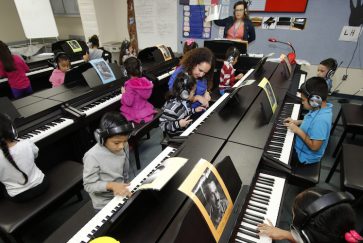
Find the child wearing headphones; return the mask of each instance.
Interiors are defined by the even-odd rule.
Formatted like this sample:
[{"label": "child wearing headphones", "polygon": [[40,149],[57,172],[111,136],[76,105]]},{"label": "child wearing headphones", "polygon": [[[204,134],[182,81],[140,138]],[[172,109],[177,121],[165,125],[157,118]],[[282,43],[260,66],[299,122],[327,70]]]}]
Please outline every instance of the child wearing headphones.
[{"label": "child wearing headphones", "polygon": [[300,89],[303,108],[310,111],[305,115],[303,120],[292,120],[290,117],[284,120],[284,125],[298,136],[296,136],[292,161],[297,166],[314,164],[319,162],[323,156],[329,140],[332,120],[332,104],[327,103],[328,88],[324,79],[319,77],[312,77],[303,84]]},{"label": "child wearing headphones", "polygon": [[124,87],[121,88],[122,95],[121,100],[121,106],[120,110],[123,116],[129,121],[137,123],[148,122],[152,120],[154,115],[156,112],[154,109],[153,105],[148,102],[153,90],[153,83],[146,78],[147,77],[142,77],[142,68],[141,61],[134,57],[130,57],[125,61],[124,65],[127,75],[130,79],[126,81]]},{"label": "child wearing headphones", "polygon": [[51,83],[53,88],[62,85],[64,82],[65,77],[65,73],[70,69],[71,65],[70,60],[67,54],[63,52],[59,52],[55,55],[54,60],[55,64],[56,62],[56,67],[53,71],[49,79],[50,83]]},{"label": "child wearing headphones", "polygon": [[47,181],[43,173],[36,165],[34,161],[38,154],[38,149],[34,143],[29,140],[25,140],[17,141],[17,133],[13,123],[8,115],[1,113],[0,114],[0,181],[5,187],[7,194],[6,196],[12,201],[21,202],[27,201],[32,199],[43,193],[47,189],[48,185]]},{"label": "child wearing headphones", "polygon": [[243,74],[241,73],[236,76],[235,75],[235,69],[232,67],[237,63],[240,53],[239,51],[236,47],[232,46],[227,49],[226,54],[226,59],[223,64],[220,74],[220,78],[219,89],[221,95],[223,95],[224,94],[226,89],[231,88],[235,83],[236,78],[238,80],[242,78]]},{"label": "child wearing headphones", "polygon": [[285,230],[275,227],[269,222],[258,225],[259,234],[262,236],[267,236],[274,240],[287,240],[296,243],[345,243],[343,242],[353,243],[362,242],[363,238],[354,230],[356,222],[356,218],[355,213],[352,207],[349,203],[355,199],[350,193],[340,192],[336,192],[325,189],[315,187],[307,189],[296,196],[292,207],[293,215],[293,222],[290,231]]},{"label": "child wearing headphones", "polygon": [[171,136],[179,135],[189,126],[192,121],[189,117],[194,113],[203,111],[205,108],[201,106],[195,107],[197,108],[192,108],[191,101],[193,101],[194,96],[196,88],[196,82],[194,78],[183,72],[177,75],[175,81],[173,85],[172,95],[170,99],[166,102],[162,109],[163,113],[159,119],[160,123],[159,125],[163,132]]},{"label": "child wearing headphones", "polygon": [[184,55],[180,63],[180,66],[176,68],[176,69],[170,78],[168,83],[169,89],[172,93],[174,83],[178,74],[184,72],[193,77],[197,82],[197,87],[192,102],[192,107],[195,108],[201,105],[205,107],[209,107],[209,102],[211,99],[210,95],[210,91],[213,85],[214,61],[214,56],[212,52],[207,48],[197,48],[189,51]]},{"label": "child wearing headphones", "polygon": [[117,112],[107,112],[101,117],[100,126],[95,132],[95,136],[97,143],[89,150],[85,154],[83,158],[84,167],[83,174],[83,182],[85,190],[89,193],[95,210],[101,210],[115,195],[126,196],[131,196],[127,182],[129,178],[129,151],[128,138],[134,127],[121,115]]},{"label": "child wearing headphones", "polygon": [[123,65],[127,58],[132,57],[136,57],[137,55],[136,51],[128,40],[124,40],[121,44],[121,49],[120,53],[119,60],[120,65]]},{"label": "child wearing headphones", "polygon": [[334,74],[338,67],[337,61],[336,60],[332,58],[328,58],[320,62],[320,63],[317,70],[317,76],[325,79],[328,86],[328,91],[330,94],[333,85],[332,76],[333,78]]},{"label": "child wearing headphones", "polygon": [[0,77],[8,77],[8,83],[10,87],[13,94],[14,98],[20,98],[26,95],[33,93],[33,92],[29,78],[26,75],[27,72],[29,72],[29,68],[22,58],[17,55],[12,55],[8,47],[4,42],[0,41]]}]

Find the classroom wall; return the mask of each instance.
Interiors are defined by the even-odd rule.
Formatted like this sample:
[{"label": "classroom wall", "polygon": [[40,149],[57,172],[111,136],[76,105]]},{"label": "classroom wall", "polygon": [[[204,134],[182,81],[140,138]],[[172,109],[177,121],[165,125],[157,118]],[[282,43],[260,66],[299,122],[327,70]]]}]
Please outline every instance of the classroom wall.
[{"label": "classroom wall", "polygon": [[[347,67],[357,43],[353,42],[348,42],[338,41],[339,36],[344,25],[348,25],[348,21],[350,12],[349,0],[309,0],[308,3],[306,13],[251,13],[251,16],[278,16],[307,17],[307,22],[306,29],[302,31],[282,30],[268,30],[256,29],[256,41],[250,44],[248,49],[249,53],[262,53],[267,54],[271,52],[280,53],[282,52],[287,53],[290,49],[286,46],[270,43],[266,40],[271,37],[274,37],[282,41],[290,41],[296,49],[297,58],[306,60],[312,64],[317,64],[323,59],[330,57],[336,58],[339,62],[343,61],[342,67]],[[362,68],[363,51],[362,48],[358,48],[356,55],[350,66],[353,68]],[[182,5],[179,5],[179,15],[178,19],[179,31],[179,40],[184,41],[181,31],[183,16]],[[218,27],[213,24],[212,33],[212,38],[217,37],[218,31]],[[230,13],[232,13],[233,5],[237,0],[231,0],[230,9]],[[182,51],[182,44],[179,42],[178,53]],[[363,46],[363,38],[360,38],[360,46]],[[198,40],[199,45],[203,45],[203,40]],[[357,0],[352,1],[356,3]]]},{"label": "classroom wall", "polygon": [[16,8],[15,4],[13,0],[1,0],[0,9],[0,40],[1,40],[6,43],[12,42],[21,41],[26,39]]},{"label": "classroom wall", "polygon": [[[15,4],[13,0],[0,0],[0,40],[1,40],[7,43],[17,42],[21,41],[25,41],[26,39],[20,20]],[[81,21],[80,17],[70,17],[56,16],[55,18],[59,34],[59,38],[62,39],[67,38],[71,35],[77,35],[83,36],[83,30]]]},{"label": "classroom wall", "polygon": [[80,17],[75,17],[59,16],[55,16],[55,19],[58,30],[59,35],[59,39],[68,39],[70,35],[77,36],[83,36],[84,34],[81,19]]}]

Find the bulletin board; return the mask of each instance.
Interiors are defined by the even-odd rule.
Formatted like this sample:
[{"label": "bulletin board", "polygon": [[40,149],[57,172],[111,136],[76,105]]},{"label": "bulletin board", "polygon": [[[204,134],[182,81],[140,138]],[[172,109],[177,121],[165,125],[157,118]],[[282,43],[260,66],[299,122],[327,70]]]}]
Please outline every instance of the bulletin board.
[{"label": "bulletin board", "polygon": [[253,0],[252,2],[251,0],[251,4],[249,7],[249,11],[270,12],[277,12],[298,13],[302,13],[306,11],[308,0]]}]

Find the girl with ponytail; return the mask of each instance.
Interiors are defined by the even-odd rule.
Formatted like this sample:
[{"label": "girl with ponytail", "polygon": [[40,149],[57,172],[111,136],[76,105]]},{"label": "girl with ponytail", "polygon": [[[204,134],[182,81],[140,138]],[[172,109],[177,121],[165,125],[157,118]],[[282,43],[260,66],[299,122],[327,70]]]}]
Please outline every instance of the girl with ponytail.
[{"label": "girl with ponytail", "polygon": [[16,201],[27,201],[37,196],[46,190],[47,186],[44,175],[40,169],[35,165],[34,160],[37,156],[38,152],[38,148],[30,140],[16,141],[17,133],[9,116],[5,114],[0,113],[0,181],[5,187],[9,199]]}]

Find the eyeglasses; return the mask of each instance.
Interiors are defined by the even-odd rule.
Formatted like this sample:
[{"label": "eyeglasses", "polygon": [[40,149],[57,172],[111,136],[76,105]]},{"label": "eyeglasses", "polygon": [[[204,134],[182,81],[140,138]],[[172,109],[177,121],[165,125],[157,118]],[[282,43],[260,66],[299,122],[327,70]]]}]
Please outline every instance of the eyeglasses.
[{"label": "eyeglasses", "polygon": [[235,12],[242,12],[246,9],[235,9]]}]

